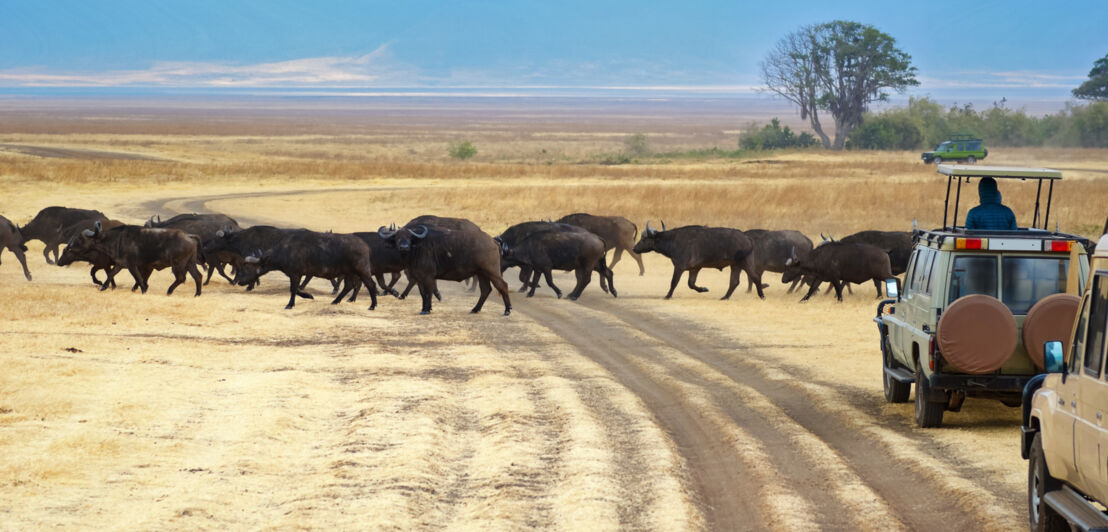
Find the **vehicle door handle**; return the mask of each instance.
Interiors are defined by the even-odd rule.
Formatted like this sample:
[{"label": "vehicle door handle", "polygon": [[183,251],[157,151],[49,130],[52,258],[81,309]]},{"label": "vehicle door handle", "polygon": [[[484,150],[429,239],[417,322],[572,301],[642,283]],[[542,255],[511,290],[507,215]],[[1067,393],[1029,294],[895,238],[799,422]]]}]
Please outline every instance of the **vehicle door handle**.
[{"label": "vehicle door handle", "polygon": [[1059,405],[1063,406],[1065,405],[1065,401],[1064,398],[1059,398],[1058,401]]},{"label": "vehicle door handle", "polygon": [[1070,405],[1072,406],[1070,407],[1076,408],[1076,401],[1071,401]]},{"label": "vehicle door handle", "polygon": [[1099,412],[1096,415],[1096,419],[1097,417],[1098,421],[1102,419],[1102,414],[1103,413]]}]

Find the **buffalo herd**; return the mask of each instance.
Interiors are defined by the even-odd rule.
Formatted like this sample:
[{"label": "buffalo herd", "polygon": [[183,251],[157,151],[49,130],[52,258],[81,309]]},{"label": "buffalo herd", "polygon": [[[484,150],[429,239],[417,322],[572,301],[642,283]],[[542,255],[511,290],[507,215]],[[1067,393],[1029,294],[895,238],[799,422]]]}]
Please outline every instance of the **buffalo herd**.
[{"label": "buffalo herd", "polygon": [[[419,289],[422,315],[432,310],[432,297],[440,298],[437,281],[471,281],[480,294],[472,312],[479,312],[494,288],[503,300],[505,316],[512,310],[508,286],[502,275],[508,268],[519,267],[520,291],[531,297],[543,279],[559,299],[563,294],[552,279],[552,270],[573,271],[577,280],[567,299],[578,299],[596,271],[602,291],[617,297],[612,268],[626,251],[637,263],[641,276],[644,272],[641,254],[654,251],[670,259],[674,267],[666,299],[670,299],[686,270],[688,287],[697,292],[709,291],[696,283],[701,268],[730,269],[730,281],[723,299],[730,298],[745,272],[749,286],[764,300],[763,272],[781,273],[790,293],[803,283],[810,286],[802,301],[808,300],[824,282],[832,285],[840,302],[845,285],[873,281],[880,297],[882,280],[904,273],[914,243],[910,232],[864,231],[837,240],[827,237],[817,246],[800,232],[789,230],[736,229],[695,225],[675,228],[653,227],[648,220],[642,232],[627,218],[576,213],[555,220],[519,222],[493,238],[467,219],[422,215],[402,225],[381,226],[377,231],[346,234],[264,226],[241,227],[233,218],[222,214],[181,214],[164,221],[154,215],[143,225],[129,225],[109,218],[99,211],[54,206],[43,209],[22,228],[0,215],[0,252],[8,248],[18,259],[29,282],[32,278],[25,259],[26,241],[42,240],[46,262],[63,266],[79,261],[91,264],[90,277],[101,290],[115,287],[115,275],[126,269],[135,282],[131,290],[146,292],[152,271],[169,268],[175,276],[167,294],[192,276],[198,297],[215,272],[250,291],[267,272],[280,271],[289,278],[289,309],[298,297],[312,299],[304,286],[315,276],[330,280],[336,295],[332,303],[355,299],[361,287],[366,287],[374,310],[379,292],[404,298],[414,286]],[[408,279],[402,294],[395,287],[402,274]],[[605,260],[608,250],[615,250],[610,263]],[[103,282],[96,275],[105,271]]]}]

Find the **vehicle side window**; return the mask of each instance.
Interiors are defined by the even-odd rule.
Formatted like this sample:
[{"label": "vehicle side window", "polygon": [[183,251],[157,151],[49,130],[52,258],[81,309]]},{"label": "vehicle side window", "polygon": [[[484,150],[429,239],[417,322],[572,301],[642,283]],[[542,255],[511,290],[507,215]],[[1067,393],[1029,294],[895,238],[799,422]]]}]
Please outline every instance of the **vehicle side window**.
[{"label": "vehicle side window", "polygon": [[931,289],[932,281],[935,275],[939,262],[938,258],[940,253],[936,252],[933,255],[928,274],[927,273],[927,278],[925,290],[928,294],[932,293]]},{"label": "vehicle side window", "polygon": [[966,295],[981,294],[997,297],[997,261],[995,256],[976,256],[964,255],[955,257],[950,282],[950,294],[948,303]]},{"label": "vehicle side window", "polygon": [[1105,326],[1108,321],[1108,284],[1103,276],[1096,276],[1091,293],[1088,332],[1085,348],[1084,362],[1085,374],[1099,378],[1104,352]]},{"label": "vehicle side window", "polygon": [[906,285],[905,289],[906,293],[914,288],[912,282],[917,262],[923,248],[916,248],[913,252],[909,262],[909,266],[906,272],[904,281]]},{"label": "vehicle side window", "polygon": [[935,258],[938,253],[934,250],[928,249],[926,255],[921,258],[916,279],[916,290],[918,292],[930,295],[930,277],[932,268]]},{"label": "vehicle side window", "polygon": [[1077,374],[1081,365],[1081,354],[1084,353],[1087,316],[1088,304],[1090,298],[1084,298],[1080,309],[1077,315],[1078,319],[1070,352],[1067,361],[1070,373]]},{"label": "vehicle side window", "polygon": [[929,262],[934,252],[928,248],[921,248],[919,251],[912,277],[912,286],[914,291],[918,293],[923,291],[925,276],[929,266]]}]

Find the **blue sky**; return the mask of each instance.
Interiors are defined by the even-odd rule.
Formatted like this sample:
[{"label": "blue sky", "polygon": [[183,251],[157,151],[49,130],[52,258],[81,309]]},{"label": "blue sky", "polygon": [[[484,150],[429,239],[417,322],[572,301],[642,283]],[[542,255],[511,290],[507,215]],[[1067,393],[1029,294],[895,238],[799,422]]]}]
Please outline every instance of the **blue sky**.
[{"label": "blue sky", "polygon": [[803,25],[843,18],[871,24],[895,37],[901,49],[912,55],[922,85],[911,93],[950,97],[1067,99],[1071,88],[1082,82],[1095,59],[1108,53],[1108,1],[1094,0],[1051,4],[1016,0],[933,1],[927,3],[791,1],[764,2],[534,1],[501,2],[424,0],[379,2],[329,1],[32,1],[0,0],[0,87],[371,88],[504,88],[663,89],[712,94],[749,94],[759,85],[758,64],[778,39]]}]

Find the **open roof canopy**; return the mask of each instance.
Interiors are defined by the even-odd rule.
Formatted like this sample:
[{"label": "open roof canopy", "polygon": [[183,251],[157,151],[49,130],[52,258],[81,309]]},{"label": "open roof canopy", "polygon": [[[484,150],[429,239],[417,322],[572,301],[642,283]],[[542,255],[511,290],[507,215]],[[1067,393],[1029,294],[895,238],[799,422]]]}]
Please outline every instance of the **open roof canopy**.
[{"label": "open roof canopy", "polygon": [[1038,179],[1059,180],[1063,177],[1061,171],[1047,168],[992,166],[964,165],[953,165],[939,164],[936,172],[952,177],[990,177],[995,178]]}]

